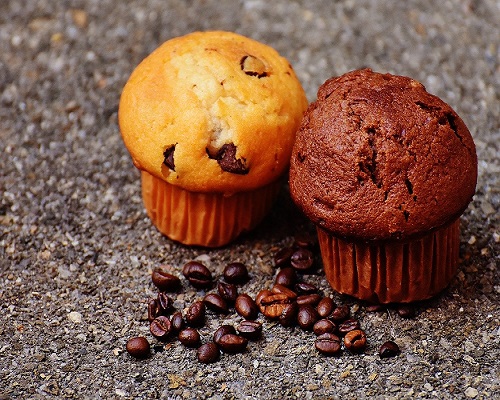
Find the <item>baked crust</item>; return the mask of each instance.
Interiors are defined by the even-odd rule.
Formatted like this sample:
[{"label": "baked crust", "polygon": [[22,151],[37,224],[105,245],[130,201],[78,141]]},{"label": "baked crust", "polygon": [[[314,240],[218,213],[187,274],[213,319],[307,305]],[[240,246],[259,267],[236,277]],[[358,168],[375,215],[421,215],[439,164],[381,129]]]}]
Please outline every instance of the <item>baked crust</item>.
[{"label": "baked crust", "polygon": [[469,131],[462,120],[451,107],[437,97],[428,93],[423,85],[407,77],[376,73],[368,69],[351,72],[337,78],[331,78],[319,88],[317,100],[309,106],[298,133],[292,156],[290,172],[290,189],[293,199],[306,215],[320,227],[339,237],[365,241],[412,238],[444,226],[454,220],[463,212],[474,195],[477,177],[477,159],[474,143]]},{"label": "baked crust", "polygon": [[119,104],[119,123],[122,136],[136,167],[170,183],[191,191],[231,193],[252,190],[275,181],[287,170],[295,135],[307,105],[305,93],[288,61],[269,46],[234,33],[214,31],[210,32],[197,32],[167,41],[139,64],[124,87]]}]

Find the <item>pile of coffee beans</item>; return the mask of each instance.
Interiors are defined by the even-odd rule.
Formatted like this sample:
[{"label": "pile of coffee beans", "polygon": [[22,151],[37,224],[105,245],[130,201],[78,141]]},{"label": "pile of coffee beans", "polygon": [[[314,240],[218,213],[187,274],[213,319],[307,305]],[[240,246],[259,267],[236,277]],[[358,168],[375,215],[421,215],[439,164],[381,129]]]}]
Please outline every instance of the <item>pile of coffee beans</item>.
[{"label": "pile of coffee beans", "polygon": [[[174,301],[171,296],[182,288],[181,279],[162,268],[156,268],[152,273],[152,282],[159,291],[156,297],[149,300],[147,310],[151,336],[162,342],[177,339],[181,344],[189,348],[196,348],[198,361],[202,363],[212,363],[219,360],[221,352],[230,354],[246,352],[249,341],[257,341],[262,337],[263,325],[257,319],[261,313],[268,320],[274,320],[284,327],[299,327],[303,330],[312,332],[316,337],[314,345],[318,352],[327,356],[339,355],[344,349],[351,353],[362,353],[367,345],[367,337],[359,320],[351,316],[349,306],[345,304],[337,304],[330,296],[323,296],[318,288],[313,284],[302,280],[304,274],[310,273],[314,267],[314,243],[309,240],[296,240],[294,246],[281,249],[275,256],[275,265],[278,269],[272,287],[260,290],[254,298],[246,293],[239,293],[239,288],[250,279],[247,267],[243,263],[233,262],[225,267],[222,278],[215,282],[211,272],[204,264],[198,261],[189,261],[183,266],[182,273],[184,277],[194,288],[208,291],[204,297],[193,302],[184,314],[174,308]],[[244,319],[236,328],[231,325],[221,325],[213,334],[211,340],[204,344],[198,329],[206,325],[207,309],[211,311],[211,315],[226,315],[234,311]],[[133,337],[127,342],[126,351],[135,358],[146,358],[150,353],[150,344],[145,337]],[[396,342],[388,341],[380,347],[379,354],[381,358],[393,357],[400,353]],[[409,318],[413,316],[411,307],[404,306],[398,312],[402,317]],[[369,311],[380,311],[384,308],[373,306]]]}]

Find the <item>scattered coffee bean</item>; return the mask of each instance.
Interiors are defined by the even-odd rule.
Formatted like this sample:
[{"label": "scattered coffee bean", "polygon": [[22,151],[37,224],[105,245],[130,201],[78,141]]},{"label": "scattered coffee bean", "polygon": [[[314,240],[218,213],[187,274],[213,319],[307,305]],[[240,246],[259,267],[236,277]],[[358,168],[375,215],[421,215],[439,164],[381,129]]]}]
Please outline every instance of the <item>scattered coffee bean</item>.
[{"label": "scattered coffee bean", "polygon": [[394,342],[392,341],[387,341],[380,347],[379,354],[381,358],[386,358],[393,357],[397,356],[400,352],[399,346]]},{"label": "scattered coffee bean", "polygon": [[366,307],[366,312],[370,312],[368,313],[375,312],[381,312],[386,310],[386,306],[381,304],[373,304]]},{"label": "scattered coffee bean", "polygon": [[304,330],[308,331],[312,330],[314,325],[318,321],[318,316],[317,312],[313,306],[307,305],[299,306],[297,317],[297,321],[300,327]]},{"label": "scattered coffee bean", "polygon": [[236,332],[235,328],[231,325],[221,325],[215,332],[213,336],[213,342],[217,344],[219,344],[220,340],[221,337],[227,334],[236,334]]},{"label": "scattered coffee bean", "polygon": [[336,307],[332,313],[330,314],[328,318],[335,322],[341,322],[349,318],[350,316],[350,311],[349,306],[345,305],[341,305],[341,306]]},{"label": "scattered coffee bean", "polygon": [[339,353],[341,349],[341,342],[339,337],[332,333],[324,333],[316,338],[315,347],[318,351],[324,355],[330,356],[335,355]]},{"label": "scattered coffee bean", "polygon": [[203,301],[207,308],[217,313],[226,314],[227,314],[229,310],[227,304],[223,298],[218,294],[214,293],[209,293],[204,297]]},{"label": "scattered coffee bean", "polygon": [[316,306],[322,298],[323,297],[318,294],[314,293],[315,294],[310,294],[302,295],[298,296],[296,300],[300,307],[302,305],[307,305]]},{"label": "scattered coffee bean", "polygon": [[226,281],[230,283],[237,284],[243,284],[247,282],[249,278],[247,267],[243,264],[238,262],[234,262],[227,265],[224,270],[223,274]]},{"label": "scattered coffee bean", "polygon": [[165,340],[169,336],[171,329],[171,324],[169,319],[165,316],[159,316],[152,321],[150,325],[150,331],[152,335],[156,338],[160,340]]},{"label": "scattered coffee bean", "polygon": [[209,288],[212,284],[212,275],[209,269],[201,263],[196,261],[190,261],[184,265],[183,270],[183,275],[187,278],[191,285],[197,288]]},{"label": "scattered coffee bean", "polygon": [[313,250],[316,244],[316,240],[315,240],[314,236],[313,236],[306,234],[300,234],[295,237],[294,246],[296,248],[305,248],[311,250]]},{"label": "scattered coffee bean", "polygon": [[283,285],[283,286],[291,288],[295,283],[297,279],[297,277],[296,273],[294,269],[290,267],[286,267],[282,269],[281,269],[276,276],[275,280],[275,284]]},{"label": "scattered coffee bean", "polygon": [[237,287],[233,284],[220,281],[219,281],[217,285],[217,290],[220,296],[225,300],[227,304],[232,305],[234,304],[238,295]]},{"label": "scattered coffee bean", "polygon": [[181,282],[178,277],[167,272],[160,268],[155,268],[152,273],[152,281],[155,286],[161,291],[170,292],[174,292],[178,290],[181,286]]},{"label": "scattered coffee bean", "polygon": [[219,339],[218,344],[221,350],[226,353],[239,353],[243,352],[246,348],[249,340],[244,337],[234,334],[225,334]]},{"label": "scattered coffee bean", "polygon": [[272,292],[271,291],[267,289],[262,289],[264,290],[259,291],[255,298],[255,302],[261,311],[262,313],[263,307],[262,309],[261,303],[262,299],[272,294]]},{"label": "scattered coffee bean", "polygon": [[235,308],[238,314],[248,320],[253,320],[257,318],[259,311],[259,309],[254,300],[247,294],[240,294],[237,298],[235,304]]},{"label": "scattered coffee bean", "polygon": [[215,343],[210,342],[202,345],[198,348],[197,355],[198,361],[202,363],[211,363],[215,362],[219,359],[220,355],[220,351],[218,347]]},{"label": "scattered coffee bean", "polygon": [[338,333],[343,336],[349,332],[353,330],[360,329],[360,324],[358,320],[352,318],[347,320],[346,320],[339,324],[338,327]]},{"label": "scattered coffee bean", "polygon": [[310,250],[304,248],[300,248],[294,252],[291,257],[291,263],[292,267],[301,272],[307,271],[312,267],[314,259],[313,254]]},{"label": "scattered coffee bean", "polygon": [[295,302],[291,302],[293,303],[286,304],[283,309],[279,317],[278,318],[279,323],[283,326],[286,327],[290,327],[295,326],[295,325],[297,321],[297,315],[299,308],[298,304]]},{"label": "scattered coffee bean", "polygon": [[189,326],[196,327],[203,326],[205,322],[205,304],[201,301],[195,301],[189,308],[186,314],[186,321]]},{"label": "scattered coffee bean", "polygon": [[177,334],[184,328],[185,324],[185,322],[180,311],[176,311],[172,316],[170,321],[171,323],[171,330],[173,334]]},{"label": "scattered coffee bean", "polygon": [[336,331],[336,327],[335,323],[330,320],[326,319],[320,319],[315,323],[313,327],[313,331],[317,336],[321,335],[325,333],[335,333]]},{"label": "scattered coffee bean", "polygon": [[150,299],[148,302],[148,321],[151,322],[156,318],[161,315],[161,308],[157,300],[158,299]]},{"label": "scattered coffee bean", "polygon": [[277,267],[282,268],[290,266],[291,258],[294,251],[292,248],[286,247],[277,252],[274,258],[276,268]]},{"label": "scattered coffee bean", "polygon": [[133,337],[128,340],[126,346],[126,351],[133,357],[139,359],[147,358],[150,353],[150,345],[147,339],[143,337]]},{"label": "scattered coffee bean", "polygon": [[173,308],[173,301],[167,294],[163,292],[159,292],[157,297],[157,301],[161,309],[161,315],[167,315]]},{"label": "scattered coffee bean", "polygon": [[178,338],[181,343],[187,347],[189,347],[194,348],[199,347],[201,338],[199,333],[196,329],[188,327],[180,331],[178,335]]},{"label": "scattered coffee bean", "polygon": [[293,301],[285,294],[281,293],[276,294],[272,294],[265,297],[260,301],[261,305],[261,311],[267,318],[272,319],[277,319],[282,313],[286,305]]},{"label": "scattered coffee bean", "polygon": [[317,312],[323,319],[331,315],[335,308],[335,304],[332,298],[328,297],[323,297],[320,301],[317,306]]},{"label": "scattered coffee bean", "polygon": [[399,305],[397,308],[397,312],[399,316],[406,319],[410,319],[415,317],[416,313],[415,309],[413,306],[409,305]]},{"label": "scattered coffee bean", "polygon": [[360,329],[356,329],[358,330],[353,330],[347,333],[344,338],[344,344],[346,348],[353,353],[358,353],[363,351],[366,347],[367,341],[365,332]]},{"label": "scattered coffee bean", "polygon": [[318,288],[314,285],[306,282],[300,282],[295,285],[295,291],[299,294],[301,295],[306,294],[313,294],[318,292]]},{"label": "scattered coffee bean", "polygon": [[279,284],[275,284],[271,289],[272,293],[279,294],[285,294],[289,299],[294,300],[297,298],[297,294],[293,291],[287,287]]},{"label": "scattered coffee bean", "polygon": [[240,335],[250,340],[257,340],[261,337],[262,331],[262,324],[258,322],[254,321],[250,321],[246,320],[241,322],[237,329]]}]

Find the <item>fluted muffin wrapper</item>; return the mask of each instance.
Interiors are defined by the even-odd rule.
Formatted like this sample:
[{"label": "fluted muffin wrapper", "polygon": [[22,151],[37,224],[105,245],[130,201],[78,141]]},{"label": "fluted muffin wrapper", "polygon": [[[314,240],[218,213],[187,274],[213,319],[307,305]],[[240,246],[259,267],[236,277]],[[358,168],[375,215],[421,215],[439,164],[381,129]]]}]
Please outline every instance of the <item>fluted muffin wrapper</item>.
[{"label": "fluted muffin wrapper", "polygon": [[226,195],[222,193],[205,193],[188,191],[157,178],[145,171],[141,171],[142,189],[143,202],[149,217],[160,232],[172,239],[187,245],[197,245],[207,247],[218,247],[226,245],[243,232],[252,230],[259,224],[270,210],[279,192],[282,182],[279,180],[263,187],[254,190]]},{"label": "fluted muffin wrapper", "polygon": [[426,299],[435,295],[444,289],[450,282],[457,270],[459,251],[459,218],[452,223],[421,238],[405,242],[388,242],[380,244],[371,244],[352,242],[337,238],[318,226],[317,231],[326,278],[334,290],[364,300],[376,303],[403,303]]}]

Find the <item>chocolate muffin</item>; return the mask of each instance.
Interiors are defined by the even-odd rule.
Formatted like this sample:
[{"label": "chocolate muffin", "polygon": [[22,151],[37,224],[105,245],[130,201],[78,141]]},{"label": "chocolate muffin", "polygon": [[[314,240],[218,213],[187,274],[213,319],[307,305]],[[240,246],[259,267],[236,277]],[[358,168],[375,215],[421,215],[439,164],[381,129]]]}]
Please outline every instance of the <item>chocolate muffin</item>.
[{"label": "chocolate muffin", "polygon": [[292,153],[290,173],[290,189],[293,199],[302,211],[316,224],[327,278],[335,290],[374,302],[408,302],[431,297],[447,286],[457,269],[459,242],[459,218],[474,195],[477,177],[477,158],[473,140],[465,124],[452,108],[439,98],[427,92],[422,84],[407,77],[376,73],[367,68],[327,80],[319,89],[317,99],[306,111]]}]

